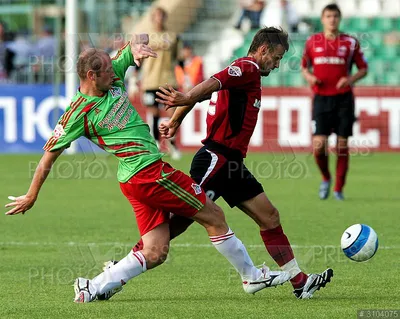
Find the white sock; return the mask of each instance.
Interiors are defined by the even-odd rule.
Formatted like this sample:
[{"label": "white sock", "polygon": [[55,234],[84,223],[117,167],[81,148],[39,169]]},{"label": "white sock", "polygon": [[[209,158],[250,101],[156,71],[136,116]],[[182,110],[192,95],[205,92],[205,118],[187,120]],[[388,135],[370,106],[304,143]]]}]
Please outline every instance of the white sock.
[{"label": "white sock", "polygon": [[250,280],[254,280],[258,279],[262,275],[261,270],[256,268],[253,263],[246,249],[241,241],[233,233],[230,228],[225,235],[217,236],[210,236],[210,239],[216,249],[230,262],[240,275],[243,281]]},{"label": "white sock", "polygon": [[296,260],[295,258],[293,259],[287,263],[280,267],[283,271],[287,272],[290,274],[290,278],[293,278],[301,272],[301,270],[298,265]]},{"label": "white sock", "polygon": [[97,295],[100,295],[115,288],[123,286],[126,282],[135,277],[146,271],[146,261],[143,255],[140,251],[133,253],[132,250],[129,254],[116,264],[109,269],[106,269],[104,272],[93,278],[92,283],[96,290]]}]

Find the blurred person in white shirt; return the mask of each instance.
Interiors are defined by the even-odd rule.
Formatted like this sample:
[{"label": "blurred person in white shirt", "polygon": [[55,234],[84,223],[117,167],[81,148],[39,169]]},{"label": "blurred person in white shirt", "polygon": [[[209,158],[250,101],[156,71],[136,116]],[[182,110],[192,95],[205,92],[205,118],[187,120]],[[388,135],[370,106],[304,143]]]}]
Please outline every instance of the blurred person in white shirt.
[{"label": "blurred person in white shirt", "polygon": [[293,32],[297,33],[298,31],[298,25],[300,21],[300,20],[295,8],[292,3],[288,0],[281,0],[282,12],[284,22],[287,26],[286,30],[288,28],[289,32]]}]

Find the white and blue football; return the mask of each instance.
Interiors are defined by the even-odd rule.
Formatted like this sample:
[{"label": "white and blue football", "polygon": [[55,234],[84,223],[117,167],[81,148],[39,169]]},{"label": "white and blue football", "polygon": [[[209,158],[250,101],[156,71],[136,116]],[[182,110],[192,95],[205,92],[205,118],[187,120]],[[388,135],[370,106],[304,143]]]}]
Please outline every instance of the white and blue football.
[{"label": "white and blue football", "polygon": [[341,247],[345,255],[349,258],[353,260],[358,262],[362,262],[368,260],[375,255],[378,248],[378,238],[376,232],[372,228],[367,225],[363,224],[355,224],[346,229],[341,238]]}]

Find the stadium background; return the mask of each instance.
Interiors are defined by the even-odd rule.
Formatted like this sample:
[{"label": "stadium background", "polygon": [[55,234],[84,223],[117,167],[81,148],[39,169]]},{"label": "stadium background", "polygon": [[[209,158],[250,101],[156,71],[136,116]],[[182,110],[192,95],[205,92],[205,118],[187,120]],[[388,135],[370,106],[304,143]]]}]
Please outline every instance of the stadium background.
[{"label": "stadium background", "polygon": [[[42,57],[34,50],[23,66],[19,63],[8,79],[2,79],[0,94],[0,152],[38,152],[50,134],[55,120],[68,103],[64,98],[65,56],[65,9],[62,1],[3,1],[0,10],[0,20],[7,24],[8,33],[15,35],[19,35],[33,44],[42,37],[43,29],[60,30],[59,36],[56,31],[53,36],[60,39],[59,59],[55,51],[53,57]],[[400,77],[400,35],[399,0],[345,0],[337,2],[343,9],[342,30],[355,36],[360,40],[363,51],[369,63],[369,74],[356,85],[356,111],[358,120],[354,128],[354,135],[350,142],[353,147],[387,151],[400,150],[400,93],[399,89]],[[300,19],[297,33],[290,32],[290,50],[285,56],[279,69],[263,80],[263,97],[259,122],[251,143],[253,151],[284,150],[309,150],[311,146],[311,92],[300,72],[300,61],[305,39],[313,32],[322,31],[319,19],[321,8],[329,2],[322,0],[293,0],[292,3]],[[212,1],[208,0],[173,1],[161,0],[156,4],[166,8],[169,15],[167,26],[170,30],[180,33],[183,41],[192,43],[196,54],[203,57],[205,77],[209,76],[226,66],[233,59],[246,54],[254,33],[245,22],[240,31],[233,28],[240,12],[238,2],[231,0]],[[128,39],[133,32],[144,31],[149,28],[149,9],[153,1],[88,1],[79,2],[77,18],[79,49],[94,46],[112,51],[117,49],[123,39]],[[207,102],[203,102],[184,122],[179,139],[183,149],[193,149],[199,146],[201,137],[205,136],[205,117],[207,110]],[[261,24],[287,26],[278,1],[268,1],[261,18]],[[142,116],[146,119],[146,111],[141,105],[140,93],[130,95]],[[332,135],[331,144],[336,139]]]},{"label": "stadium background", "polygon": [[[343,11],[342,30],[358,36],[370,66],[369,75],[356,85],[358,121],[356,125],[345,202],[319,201],[317,194],[320,176],[311,154],[310,101],[311,92],[298,70],[304,42],[309,34],[320,30],[319,17],[321,9],[330,1],[310,0],[291,0],[303,22],[298,33],[290,33],[291,48],[278,70],[263,80],[262,111],[246,164],[259,179],[271,200],[280,210],[282,223],[302,269],[308,273],[331,267],[336,271],[331,285],[316,294],[315,299],[304,303],[295,299],[289,284],[251,296],[244,295],[237,274],[213,249],[202,228],[196,225],[173,243],[166,264],[137,278],[109,302],[73,306],[72,281],[79,276],[91,277],[99,272],[104,261],[123,257],[139,237],[131,208],[120,192],[115,176],[117,161],[91,148],[84,140],[72,149],[76,154],[62,156],[55,165],[34,208],[24,216],[4,217],[0,224],[0,318],[312,318],[341,318],[370,317],[371,313],[361,309],[400,309],[398,273],[400,256],[398,224],[399,190],[400,108],[400,63],[399,52],[400,0],[337,0]],[[160,4],[170,13],[169,28],[181,33],[184,40],[193,43],[195,52],[204,58],[206,77],[212,74],[246,52],[253,33],[245,23],[241,32],[233,28],[241,11],[235,0],[193,0],[129,1],[81,0],[79,4],[79,23],[80,49],[89,45],[114,50],[120,43],[121,35],[147,29],[149,6]],[[19,195],[26,192],[42,152],[41,148],[50,134],[56,120],[68,104],[64,83],[63,60],[56,57],[41,58],[33,54],[26,68],[21,68],[9,78],[2,77],[0,85],[0,154],[0,173],[0,197],[5,205],[9,195]],[[0,20],[6,22],[8,30],[24,36],[34,44],[47,28],[65,31],[65,1],[35,1],[1,0],[0,5]],[[339,241],[343,231],[354,223],[364,223],[373,227],[379,236],[380,247],[376,256],[368,262],[360,264],[348,260],[340,250]],[[260,239],[257,226],[236,209],[231,209],[220,199],[230,226],[244,243],[256,264],[264,262],[276,270]],[[182,160],[172,164],[188,173],[193,153],[204,134],[207,105],[199,106],[185,121],[179,137],[184,153]],[[270,25],[285,25],[279,13],[280,1],[269,0],[261,22]],[[146,115],[138,96],[132,95],[134,104],[145,119]],[[61,40],[60,55],[66,50]],[[336,161],[331,159],[332,169]]]}]

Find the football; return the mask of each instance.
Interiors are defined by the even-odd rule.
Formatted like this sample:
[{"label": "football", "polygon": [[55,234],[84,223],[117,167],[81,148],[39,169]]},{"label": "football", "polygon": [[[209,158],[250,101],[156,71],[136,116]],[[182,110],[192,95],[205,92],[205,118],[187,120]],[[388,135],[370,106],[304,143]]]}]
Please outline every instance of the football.
[{"label": "football", "polygon": [[352,260],[359,262],[367,261],[374,256],[378,248],[378,238],[376,233],[370,226],[363,224],[356,224],[347,228],[344,232],[341,238],[341,247],[345,255]]}]

